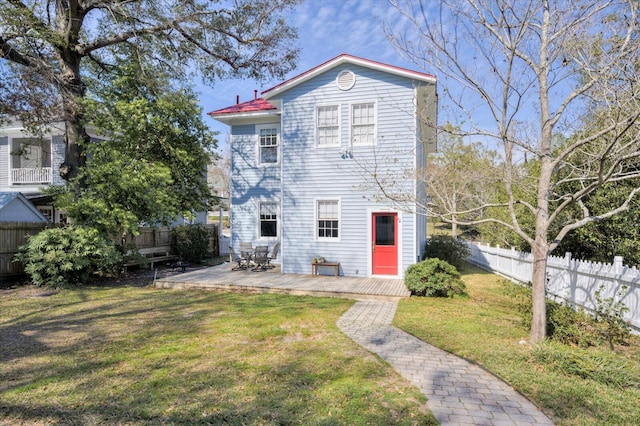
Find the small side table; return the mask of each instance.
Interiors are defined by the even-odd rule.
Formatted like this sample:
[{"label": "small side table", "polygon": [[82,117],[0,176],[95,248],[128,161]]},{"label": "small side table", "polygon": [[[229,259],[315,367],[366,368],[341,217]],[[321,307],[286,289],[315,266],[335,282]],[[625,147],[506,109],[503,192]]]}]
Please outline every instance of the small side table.
[{"label": "small side table", "polygon": [[339,276],[339,272],[340,262],[324,262],[320,263],[312,263],[312,275],[318,275],[318,267],[320,266],[333,267],[335,276],[337,277]]}]

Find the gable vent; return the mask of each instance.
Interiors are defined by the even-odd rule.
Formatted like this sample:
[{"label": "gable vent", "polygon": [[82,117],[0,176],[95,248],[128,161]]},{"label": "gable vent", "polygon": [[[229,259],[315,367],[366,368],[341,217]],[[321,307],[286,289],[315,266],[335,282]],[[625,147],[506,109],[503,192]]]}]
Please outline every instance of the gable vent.
[{"label": "gable vent", "polygon": [[355,83],[355,74],[351,71],[346,70],[339,73],[336,79],[336,81],[338,88],[344,91],[351,89]]}]

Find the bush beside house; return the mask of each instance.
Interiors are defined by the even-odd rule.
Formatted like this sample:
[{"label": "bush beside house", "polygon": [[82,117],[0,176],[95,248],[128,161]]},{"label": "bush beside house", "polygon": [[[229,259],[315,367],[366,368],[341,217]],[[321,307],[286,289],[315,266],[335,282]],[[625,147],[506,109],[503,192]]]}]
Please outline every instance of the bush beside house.
[{"label": "bush beside house", "polygon": [[466,287],[462,280],[460,274],[455,267],[440,259],[435,258],[431,258],[410,266],[406,271],[405,280],[405,284],[410,291],[412,295],[419,296],[442,297],[453,297],[457,295],[463,295]]}]

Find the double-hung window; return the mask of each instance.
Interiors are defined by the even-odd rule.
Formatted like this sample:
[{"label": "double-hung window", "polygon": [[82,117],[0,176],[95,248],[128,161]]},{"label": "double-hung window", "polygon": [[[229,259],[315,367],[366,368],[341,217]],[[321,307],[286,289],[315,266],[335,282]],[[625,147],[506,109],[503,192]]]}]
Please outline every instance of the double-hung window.
[{"label": "double-hung window", "polygon": [[340,235],[340,204],[339,200],[316,200],[316,233],[317,239],[339,239]]},{"label": "double-hung window", "polygon": [[274,164],[278,162],[279,128],[275,125],[257,126],[258,135],[259,164]]},{"label": "double-hung window", "polygon": [[375,141],[375,105],[374,101],[369,103],[353,104],[351,107],[351,131],[352,143],[354,146],[359,145],[373,145]]},{"label": "double-hung window", "polygon": [[321,106],[317,107],[316,115],[317,117],[317,146],[321,147],[330,146],[337,146],[340,144],[339,135],[339,109],[338,105],[331,105],[329,106]]},{"label": "double-hung window", "polygon": [[278,203],[274,202],[261,202],[259,208],[259,214],[260,230],[259,228],[260,237],[263,238],[277,237],[278,229]]}]

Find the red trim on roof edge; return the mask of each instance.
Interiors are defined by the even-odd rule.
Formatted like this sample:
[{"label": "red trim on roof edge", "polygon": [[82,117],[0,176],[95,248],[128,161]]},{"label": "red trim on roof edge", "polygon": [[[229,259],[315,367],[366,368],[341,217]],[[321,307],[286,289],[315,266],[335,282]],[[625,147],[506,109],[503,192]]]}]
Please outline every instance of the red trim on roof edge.
[{"label": "red trim on roof edge", "polygon": [[262,111],[277,110],[277,107],[276,107],[268,101],[261,98],[258,98],[253,100],[245,102],[221,109],[217,110],[207,113],[207,114],[211,116],[215,116],[229,114],[247,113],[254,112]]}]

